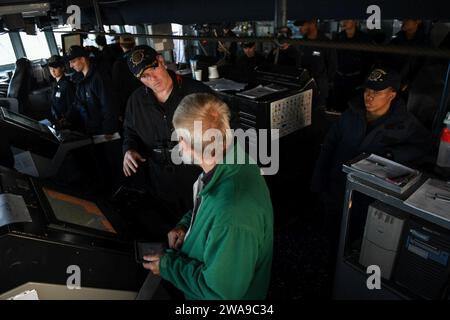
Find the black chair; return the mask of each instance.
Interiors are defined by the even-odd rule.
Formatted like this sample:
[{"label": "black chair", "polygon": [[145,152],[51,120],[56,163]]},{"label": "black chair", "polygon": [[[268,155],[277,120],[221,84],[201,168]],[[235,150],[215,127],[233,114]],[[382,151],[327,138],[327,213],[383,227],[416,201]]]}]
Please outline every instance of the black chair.
[{"label": "black chair", "polygon": [[14,98],[18,100],[19,106],[19,113],[24,114],[30,105],[28,96],[32,85],[32,73],[31,64],[29,60],[25,58],[21,58],[16,61],[16,66],[13,75],[9,84],[7,94],[7,98]]}]

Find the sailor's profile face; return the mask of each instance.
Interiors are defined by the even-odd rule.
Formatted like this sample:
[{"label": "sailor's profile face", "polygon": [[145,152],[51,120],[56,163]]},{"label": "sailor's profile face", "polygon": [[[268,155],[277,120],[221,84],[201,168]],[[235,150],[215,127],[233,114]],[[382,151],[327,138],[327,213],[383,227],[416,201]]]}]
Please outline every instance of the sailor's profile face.
[{"label": "sailor's profile face", "polygon": [[64,73],[64,69],[61,67],[49,67],[49,71],[52,77],[56,79],[57,78],[61,78]]},{"label": "sailor's profile face", "polygon": [[389,110],[392,100],[396,97],[396,92],[390,87],[383,90],[375,90],[366,88],[364,92],[364,100],[366,109],[368,113],[375,113],[379,114],[380,113],[386,112]]},{"label": "sailor's profile face", "polygon": [[244,47],[243,50],[245,55],[249,58],[253,57],[254,55],[255,57],[256,49],[256,44],[250,47]]},{"label": "sailor's profile face", "polygon": [[71,60],[70,61],[70,67],[76,71],[77,72],[81,72],[83,69],[85,65],[85,58],[81,57],[78,57]]}]

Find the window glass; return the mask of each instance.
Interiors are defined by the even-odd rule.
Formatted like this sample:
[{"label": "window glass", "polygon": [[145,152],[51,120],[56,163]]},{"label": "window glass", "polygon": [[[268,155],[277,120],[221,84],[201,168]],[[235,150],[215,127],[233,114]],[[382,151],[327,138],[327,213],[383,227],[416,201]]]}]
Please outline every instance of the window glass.
[{"label": "window glass", "polygon": [[50,57],[50,52],[46,38],[44,32],[37,31],[37,35],[28,35],[24,32],[20,32],[20,36],[25,50],[26,56],[29,60],[44,59]]},{"label": "window glass", "polygon": [[[174,46],[174,52],[175,62],[178,63],[186,62],[185,53],[185,44],[183,40],[173,40]],[[182,36],[183,34],[183,29],[182,25],[178,24],[171,24],[172,30],[173,35],[178,36]]]},{"label": "window glass", "polygon": [[5,34],[0,34],[0,50],[1,54],[0,55],[0,65],[3,65],[15,63],[16,59],[13,47],[8,33],[3,33]]},{"label": "window glass", "polygon": [[137,33],[136,26],[126,25],[125,26],[125,32],[133,34],[136,34]]},{"label": "window glass", "polygon": [[[114,25],[110,26],[104,26],[105,33],[106,32],[112,32],[110,31],[117,33],[121,33],[120,26],[118,25]],[[115,38],[114,36],[106,35],[107,44],[115,43]]]},{"label": "window glass", "polygon": [[[91,46],[98,47],[95,40],[97,35],[91,33],[87,35],[87,36],[83,41],[83,45],[86,46]],[[93,31],[92,29],[91,31]]]}]

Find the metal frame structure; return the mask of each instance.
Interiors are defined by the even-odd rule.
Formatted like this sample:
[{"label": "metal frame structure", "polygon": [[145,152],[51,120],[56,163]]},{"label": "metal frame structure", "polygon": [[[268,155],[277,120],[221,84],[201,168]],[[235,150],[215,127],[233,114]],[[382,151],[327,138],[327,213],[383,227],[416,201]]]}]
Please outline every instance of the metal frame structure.
[{"label": "metal frame structure", "polygon": [[352,216],[352,203],[355,191],[363,194],[417,217],[444,228],[450,230],[450,222],[440,217],[424,213],[423,211],[416,209],[405,204],[404,201],[423,184],[427,177],[423,176],[418,182],[402,195],[397,194],[365,181],[347,172],[347,180],[341,229],[336,267],[333,297],[337,299],[365,299],[369,300],[376,299],[396,300],[401,299],[410,299],[415,298],[395,288],[389,284],[382,281],[382,288],[379,290],[369,290],[366,285],[368,275],[357,267],[346,260],[345,255],[345,250],[349,228],[350,220]]}]

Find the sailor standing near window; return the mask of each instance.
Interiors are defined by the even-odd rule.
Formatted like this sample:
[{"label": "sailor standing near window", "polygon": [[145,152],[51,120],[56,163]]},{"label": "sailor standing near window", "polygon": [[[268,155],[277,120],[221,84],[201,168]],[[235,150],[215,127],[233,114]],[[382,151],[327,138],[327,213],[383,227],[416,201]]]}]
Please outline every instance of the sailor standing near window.
[{"label": "sailor standing near window", "polygon": [[57,128],[61,129],[70,128],[75,119],[75,116],[73,110],[73,105],[75,98],[75,86],[65,75],[65,66],[64,59],[57,55],[53,55],[48,60],[48,65],[50,74],[56,81],[53,88],[51,99],[51,121]]},{"label": "sailor standing near window", "polygon": [[95,177],[93,182],[98,184],[99,191],[109,193],[115,191],[119,184],[120,164],[121,157],[120,152],[120,140],[113,140],[114,134],[118,131],[116,102],[113,98],[111,81],[106,76],[99,72],[91,62],[88,52],[82,46],[72,46],[67,53],[67,59],[72,67],[77,73],[75,76],[76,88],[75,107],[77,112],[82,120],[82,125],[80,129],[88,135],[105,137],[103,138],[108,142],[95,144],[91,146],[89,163],[84,168],[90,172],[90,178]]}]

